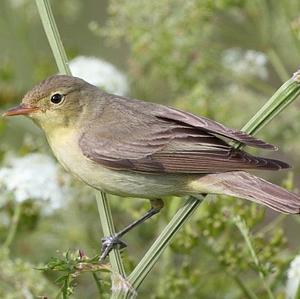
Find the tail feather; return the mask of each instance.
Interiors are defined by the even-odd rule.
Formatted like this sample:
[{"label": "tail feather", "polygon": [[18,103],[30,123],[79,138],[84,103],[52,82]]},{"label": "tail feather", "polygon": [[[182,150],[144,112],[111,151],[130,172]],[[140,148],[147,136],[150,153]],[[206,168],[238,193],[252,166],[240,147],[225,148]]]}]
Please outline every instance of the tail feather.
[{"label": "tail feather", "polygon": [[198,183],[199,183],[204,191],[208,193],[223,194],[246,199],[255,202],[265,205],[279,212],[290,214],[300,214],[300,195],[293,193],[260,178],[242,171],[237,171],[235,172],[230,172],[206,175],[199,179]]}]

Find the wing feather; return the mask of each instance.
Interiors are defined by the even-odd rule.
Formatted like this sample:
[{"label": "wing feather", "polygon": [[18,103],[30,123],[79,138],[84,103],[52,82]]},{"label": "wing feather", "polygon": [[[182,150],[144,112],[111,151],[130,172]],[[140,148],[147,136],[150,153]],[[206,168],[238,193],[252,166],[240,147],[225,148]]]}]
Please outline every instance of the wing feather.
[{"label": "wing feather", "polygon": [[79,142],[80,147],[84,155],[95,162],[112,169],[146,172],[179,173],[213,173],[227,171],[249,169],[266,169],[275,170],[289,167],[285,162],[253,156],[243,151],[234,149],[218,135],[253,146],[265,148],[274,148],[273,146],[237,130],[230,129],[213,121],[160,105],[138,101],[134,101],[114,96],[107,104],[101,115],[96,116],[89,126],[85,128]]},{"label": "wing feather", "polygon": [[268,149],[273,150],[277,150],[277,147],[264,141],[254,137],[242,131],[229,128],[217,122],[204,117],[196,116],[190,113],[181,111],[176,109],[164,106],[160,106],[155,113],[157,117],[168,120],[172,120],[176,122],[187,124],[196,128],[199,128],[208,132],[222,136],[242,143],[249,146],[254,147]]}]

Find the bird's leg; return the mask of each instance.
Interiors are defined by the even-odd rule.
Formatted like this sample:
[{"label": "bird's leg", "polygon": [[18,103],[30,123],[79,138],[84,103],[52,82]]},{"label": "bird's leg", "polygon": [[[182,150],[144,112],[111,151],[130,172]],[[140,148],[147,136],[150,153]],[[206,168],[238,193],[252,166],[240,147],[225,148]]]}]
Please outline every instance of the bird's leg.
[{"label": "bird's leg", "polygon": [[113,248],[117,246],[121,249],[125,248],[127,246],[126,243],[119,239],[122,237],[131,230],[151,217],[156,214],[163,208],[164,204],[162,200],[160,199],[151,199],[150,201],[151,207],[142,217],[130,224],[120,231],[118,232],[113,236],[109,236],[102,239],[102,245],[100,261],[103,261],[108,255]]}]

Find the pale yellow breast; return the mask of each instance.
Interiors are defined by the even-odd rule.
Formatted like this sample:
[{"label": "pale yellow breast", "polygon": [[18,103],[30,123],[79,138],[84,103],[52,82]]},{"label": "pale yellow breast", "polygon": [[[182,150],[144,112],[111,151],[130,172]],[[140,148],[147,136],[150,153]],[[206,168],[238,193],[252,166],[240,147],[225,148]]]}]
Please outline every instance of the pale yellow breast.
[{"label": "pale yellow breast", "polygon": [[79,147],[79,134],[78,130],[65,128],[55,130],[52,134],[47,137],[50,145],[55,155],[64,168],[83,181],[87,184],[97,189],[123,196],[129,196],[151,198],[155,198],[167,195],[179,195],[189,193],[187,189],[187,184],[188,176],[184,175],[158,174],[147,174],[125,171],[117,171],[106,168],[97,163],[90,160],[83,155]]},{"label": "pale yellow breast", "polygon": [[98,188],[100,188],[99,183],[99,177],[102,173],[102,170],[105,171],[101,166],[97,167],[93,162],[85,157],[82,153],[79,147],[79,136],[80,132],[76,129],[70,128],[60,128],[51,133],[47,138],[50,145],[56,157],[66,170],[70,172],[74,175],[88,184]]}]

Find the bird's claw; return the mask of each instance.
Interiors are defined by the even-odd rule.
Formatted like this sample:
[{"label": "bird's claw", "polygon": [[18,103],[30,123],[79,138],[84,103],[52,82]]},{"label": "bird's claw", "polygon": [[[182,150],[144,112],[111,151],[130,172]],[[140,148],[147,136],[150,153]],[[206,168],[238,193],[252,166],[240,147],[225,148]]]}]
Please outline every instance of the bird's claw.
[{"label": "bird's claw", "polygon": [[114,248],[118,247],[120,250],[126,247],[127,247],[127,245],[124,241],[120,240],[117,236],[107,236],[109,237],[102,238],[101,243],[102,241],[102,245],[101,252],[100,260],[102,263],[111,251]]}]

